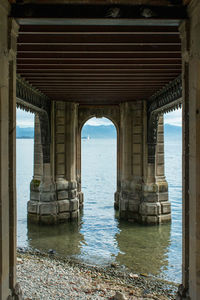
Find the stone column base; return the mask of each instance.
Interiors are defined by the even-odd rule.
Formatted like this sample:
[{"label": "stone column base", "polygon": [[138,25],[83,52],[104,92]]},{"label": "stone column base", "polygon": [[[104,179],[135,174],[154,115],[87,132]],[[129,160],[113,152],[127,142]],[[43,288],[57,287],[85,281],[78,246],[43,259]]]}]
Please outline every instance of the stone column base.
[{"label": "stone column base", "polygon": [[139,213],[140,211],[140,217],[139,221],[143,224],[149,224],[149,225],[166,223],[171,221],[171,205],[168,201],[163,203],[161,202],[154,202],[150,203],[144,202],[140,205]]},{"label": "stone column base", "polygon": [[28,220],[33,223],[44,224],[55,224],[68,221],[69,220],[78,220],[80,215],[79,206],[79,199],[77,193],[77,185],[76,181],[70,182],[64,180],[60,180],[50,185],[46,186],[41,183],[32,180],[31,185],[31,198],[28,204]]},{"label": "stone column base", "polygon": [[114,208],[117,210],[119,210],[120,194],[120,192],[118,191],[116,191],[114,195]]},{"label": "stone column base", "polygon": [[78,192],[79,206],[81,210],[83,208],[84,200],[84,196],[83,192]]},{"label": "stone column base", "polygon": [[140,195],[136,192],[124,191],[120,193],[119,209],[119,213],[120,219],[122,219],[127,220],[132,222],[136,221],[136,223],[139,219],[139,211],[140,199]]},{"label": "stone column base", "polygon": [[144,224],[160,224],[172,221],[171,220],[171,204],[168,200],[168,187],[166,182],[161,184],[161,182],[157,184],[140,185],[140,184],[135,185],[133,192],[129,190],[125,191],[125,190],[120,193],[119,198],[119,212],[120,218],[128,221],[141,223]]}]

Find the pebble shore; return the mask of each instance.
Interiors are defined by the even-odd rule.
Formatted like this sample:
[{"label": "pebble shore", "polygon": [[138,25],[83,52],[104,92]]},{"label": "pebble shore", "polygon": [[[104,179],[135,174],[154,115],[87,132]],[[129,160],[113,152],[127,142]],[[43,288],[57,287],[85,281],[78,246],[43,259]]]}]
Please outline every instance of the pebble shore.
[{"label": "pebble shore", "polygon": [[177,288],[176,284],[170,283],[150,277],[146,274],[135,274],[126,269],[124,269],[116,264],[112,264],[107,267],[97,267],[83,264],[83,263],[56,256],[56,253],[42,253],[39,251],[34,251],[18,249],[17,258],[17,279],[23,291],[23,296],[25,300],[51,300],[96,299],[111,299],[115,300],[136,299],[152,299],[156,300],[175,299]]}]

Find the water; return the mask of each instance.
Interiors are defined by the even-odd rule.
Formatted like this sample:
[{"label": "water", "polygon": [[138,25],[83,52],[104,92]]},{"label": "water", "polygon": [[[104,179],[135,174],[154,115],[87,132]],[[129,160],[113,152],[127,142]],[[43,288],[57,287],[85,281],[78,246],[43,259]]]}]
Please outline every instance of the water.
[{"label": "water", "polygon": [[49,227],[45,226],[40,227],[36,225],[27,226],[26,211],[26,205],[29,198],[29,184],[32,178],[33,168],[33,140],[25,140],[21,139],[17,141],[17,183],[18,227],[17,236],[18,242],[18,246],[26,246],[42,250],[55,249],[58,254],[74,257],[91,264],[97,264],[106,265],[112,262],[116,262],[126,266],[135,272],[146,273],[177,282],[181,282],[181,213],[182,204],[181,193],[181,141],[174,141],[166,140],[165,146],[166,174],[169,185],[169,197],[172,204],[172,224],[148,227],[120,221],[117,217],[113,208],[113,196],[116,189],[116,140],[108,139],[100,139],[82,140],[82,189],[84,193],[85,201],[83,214],[81,218],[80,224],[72,223],[63,224]]}]

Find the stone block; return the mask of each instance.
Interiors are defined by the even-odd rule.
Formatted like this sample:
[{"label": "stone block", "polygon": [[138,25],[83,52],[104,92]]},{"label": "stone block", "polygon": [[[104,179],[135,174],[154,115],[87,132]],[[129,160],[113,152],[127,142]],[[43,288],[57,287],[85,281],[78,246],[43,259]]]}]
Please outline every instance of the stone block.
[{"label": "stone block", "polygon": [[56,144],[56,153],[64,153],[65,152],[65,148],[64,144]]},{"label": "stone block", "polygon": [[62,109],[58,108],[57,110],[56,108],[56,119],[61,117],[64,118],[65,114],[65,113],[64,109]]},{"label": "stone block", "polygon": [[57,224],[58,220],[57,219],[57,215],[40,215],[39,218],[39,222],[40,224],[49,225]]},{"label": "stone block", "polygon": [[164,182],[159,182],[157,183],[158,187],[158,191],[161,193],[164,192],[168,192],[168,184],[165,180]]},{"label": "stone block", "polygon": [[34,213],[29,213],[28,211],[28,221],[29,223],[33,223],[38,224],[39,222],[39,215]]},{"label": "stone block", "polygon": [[[133,164],[140,165],[141,163],[141,155],[139,154],[134,154],[133,157]],[[133,167],[134,169],[134,166]]]},{"label": "stone block", "polygon": [[158,153],[156,157],[157,164],[164,164],[164,153]]},{"label": "stone block", "polygon": [[142,149],[141,146],[141,144],[135,143],[133,145],[133,153],[139,153],[140,154]]},{"label": "stone block", "polygon": [[65,180],[58,180],[56,183],[56,187],[57,191],[66,190],[67,190],[69,186],[69,182]]},{"label": "stone block", "polygon": [[69,182],[69,189],[77,189],[77,182],[76,181],[73,181]]},{"label": "stone block", "polygon": [[39,190],[40,190],[40,193],[45,192],[51,192],[51,193],[55,192],[56,188],[56,187],[55,183],[49,182],[44,182],[46,181],[42,182],[41,182]]},{"label": "stone block", "polygon": [[32,181],[30,183],[30,190],[33,191],[39,191],[39,189],[41,181],[40,180],[32,179]]},{"label": "stone block", "polygon": [[123,198],[121,198],[120,201],[120,211],[127,211],[128,209],[128,200]]},{"label": "stone block", "polygon": [[64,143],[65,139],[65,135],[61,133],[57,133],[59,134],[56,134],[56,143]]},{"label": "stone block", "polygon": [[161,142],[160,144],[157,144],[156,149],[157,153],[162,154],[160,153],[164,153],[164,146]]},{"label": "stone block", "polygon": [[74,220],[72,219],[76,220],[74,219],[79,219],[80,215],[80,214],[79,210],[77,210],[72,212],[71,213],[71,219]]},{"label": "stone block", "polygon": [[77,197],[77,190],[73,189],[75,190],[69,190],[68,194],[68,198],[71,199],[73,199]]},{"label": "stone block", "polygon": [[56,124],[56,133],[59,133],[64,134],[65,130],[64,125]]},{"label": "stone block", "polygon": [[70,201],[68,200],[60,200],[62,201],[58,201],[58,208],[59,212],[66,212],[70,211]]},{"label": "stone block", "polygon": [[152,216],[156,216],[160,214],[161,212],[161,206],[159,202],[155,203],[149,203],[143,202],[140,206],[140,213],[141,215]]},{"label": "stone block", "polygon": [[142,126],[138,125],[134,125],[136,126],[133,126],[133,134],[141,134],[142,130]]},{"label": "stone block", "polygon": [[34,191],[30,190],[30,200],[35,201],[40,201],[40,192],[38,191]]},{"label": "stone block", "polygon": [[158,202],[158,193],[144,193],[143,196],[144,202],[149,203],[154,203]]},{"label": "stone block", "polygon": [[39,204],[39,209],[40,215],[52,215],[50,214],[56,215],[57,213],[57,203],[55,202],[52,203],[52,202],[48,203],[43,203]]},{"label": "stone block", "polygon": [[64,125],[65,121],[65,118],[63,117],[57,117],[56,120],[56,124],[59,125]]},{"label": "stone block", "polygon": [[57,191],[57,200],[61,200],[68,199],[68,191],[64,190],[60,191]]},{"label": "stone block", "polygon": [[74,198],[76,199],[69,200],[70,204],[70,211],[75,211],[79,209],[79,199],[78,198]]},{"label": "stone block", "polygon": [[160,164],[162,165],[157,165],[156,172],[157,176],[163,176],[164,172],[164,164]]},{"label": "stone block", "polygon": [[133,141],[135,144],[139,144],[142,143],[142,135],[140,134],[134,134],[133,137]]},{"label": "stone block", "polygon": [[79,205],[82,205],[84,201],[84,194],[82,192],[78,192]]},{"label": "stone block", "polygon": [[70,213],[68,212],[62,212],[64,213],[59,213],[58,218],[58,220],[60,223],[68,221],[70,218]]},{"label": "stone block", "polygon": [[133,175],[136,176],[141,176],[142,174],[142,170],[141,165],[134,165],[133,168]]},{"label": "stone block", "polygon": [[159,218],[159,222],[160,224],[164,223],[168,223],[171,222],[171,214],[165,214],[161,215],[157,218]]},{"label": "stone block", "polygon": [[140,204],[136,203],[129,202],[129,211],[134,212],[138,212],[139,210],[139,205]]},{"label": "stone block", "polygon": [[157,143],[164,143],[164,136],[161,132],[161,134],[158,134],[157,141]]},{"label": "stone block", "polygon": [[37,213],[38,205],[38,201],[28,201],[27,205],[27,209],[28,213],[38,214]]},{"label": "stone block", "polygon": [[56,196],[55,192],[41,192],[40,195],[40,201],[45,202],[49,202],[56,201]]},{"label": "stone block", "polygon": [[164,192],[160,193],[159,192],[158,197],[160,202],[167,201],[168,201],[168,192],[166,192],[162,193]]},{"label": "stone block", "polygon": [[171,212],[171,203],[169,202],[163,202],[165,203],[161,203],[161,206],[162,214],[170,214]]},{"label": "stone block", "polygon": [[56,167],[56,174],[59,175],[64,175],[65,173],[65,168],[64,164],[57,164]]},{"label": "stone block", "polygon": [[57,153],[56,158],[56,162],[59,164],[64,164],[65,160],[65,156],[64,153]]}]

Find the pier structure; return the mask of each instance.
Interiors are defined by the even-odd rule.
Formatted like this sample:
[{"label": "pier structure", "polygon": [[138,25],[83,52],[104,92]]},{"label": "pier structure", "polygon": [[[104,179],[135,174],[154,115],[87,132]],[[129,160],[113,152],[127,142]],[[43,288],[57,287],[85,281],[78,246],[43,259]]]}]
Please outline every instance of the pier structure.
[{"label": "pier structure", "polygon": [[179,0],[174,2],[169,0],[120,0],[116,1],[104,0],[100,3],[94,0],[57,1],[23,0],[0,0],[0,237],[0,299],[22,299],[20,287],[16,282],[16,106],[35,113],[34,162],[34,175],[30,185],[30,198],[28,202],[28,217],[30,222],[49,225],[72,220],[78,221],[81,208],[84,204],[84,196],[81,189],[81,128],[90,117],[107,117],[115,124],[117,132],[117,181],[114,205],[119,211],[120,218],[129,221],[157,225],[171,220],[171,210],[168,195],[168,187],[164,172],[163,114],[182,106],[183,112],[183,279],[177,295],[178,299],[199,299],[200,291],[200,230],[199,217],[200,203],[199,190],[200,140],[199,136],[200,92],[200,2],[196,0]]}]

